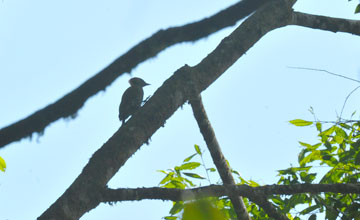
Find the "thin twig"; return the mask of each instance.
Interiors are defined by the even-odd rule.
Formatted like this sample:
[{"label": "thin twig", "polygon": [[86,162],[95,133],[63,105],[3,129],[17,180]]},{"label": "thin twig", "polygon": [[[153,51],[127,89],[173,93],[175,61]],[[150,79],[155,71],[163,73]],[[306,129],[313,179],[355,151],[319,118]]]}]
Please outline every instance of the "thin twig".
[{"label": "thin twig", "polygon": [[[347,79],[348,80],[354,81],[358,83],[360,83],[360,81],[355,79],[338,74],[322,69],[313,68],[303,67],[288,66],[288,68],[295,69],[309,70],[314,71],[324,72],[329,74],[332,75]],[[346,103],[348,99],[354,91],[355,92],[359,87],[360,89],[360,86],[357,87],[349,93],[345,99],[339,118],[339,120],[341,120],[343,111],[345,107]]]},{"label": "thin twig", "polygon": [[200,157],[202,161],[202,166],[204,167],[207,177],[209,183],[211,186],[211,181],[209,175],[208,170],[205,164],[205,162],[203,158],[203,152],[201,152]]},{"label": "thin twig", "polygon": [[339,117],[341,121],[343,111],[345,107],[346,103],[348,99],[351,95],[351,94],[357,90],[359,87],[360,89],[360,86],[357,87],[350,92],[347,96],[344,102],[341,112],[340,117]]},{"label": "thin twig", "polygon": [[353,81],[360,83],[360,81],[352,78],[348,77],[338,74],[322,69],[310,68],[304,67],[300,67],[288,66],[288,68],[295,69],[300,69],[307,70],[316,71],[328,73],[328,74],[336,76],[347,79]]}]

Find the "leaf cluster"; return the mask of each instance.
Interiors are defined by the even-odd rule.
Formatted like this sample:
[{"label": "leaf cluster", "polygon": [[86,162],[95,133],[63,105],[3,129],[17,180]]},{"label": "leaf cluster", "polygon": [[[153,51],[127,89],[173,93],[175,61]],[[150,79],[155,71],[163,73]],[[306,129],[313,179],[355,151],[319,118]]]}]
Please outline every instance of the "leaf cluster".
[{"label": "leaf cluster", "polygon": [[[280,180],[277,183],[287,185],[302,183],[313,183],[316,178],[321,184],[342,183],[359,183],[360,171],[360,121],[341,121],[335,122],[329,127],[323,128],[325,123],[318,121],[314,122],[297,119],[289,122],[297,126],[306,126],[315,125],[318,135],[318,143],[311,144],[300,142],[302,149],[298,156],[298,160],[299,166],[279,171]],[[324,213],[326,219],[333,220],[338,218],[345,219],[360,219],[360,196],[355,194],[345,194],[325,193],[321,195],[294,195],[289,198],[296,201],[293,206],[306,203],[308,207],[304,209],[299,213],[303,215],[317,212]],[[314,169],[324,168],[325,172],[314,172]],[[295,196],[302,197],[302,199],[294,198]]]},{"label": "leaf cluster", "polygon": [[[199,220],[204,219],[215,219],[219,220],[236,219],[236,214],[229,199],[224,197],[225,198],[210,198],[185,202],[186,201],[179,201],[173,202],[173,206],[169,212],[170,216],[166,216],[163,218],[169,220],[184,219],[182,220],[191,219],[195,219]],[[160,187],[169,188],[174,188],[183,189],[201,186],[202,181],[206,180],[210,182],[209,176],[206,178],[194,172],[198,168],[202,165],[207,173],[210,172],[216,172],[216,168],[206,168],[206,167],[203,161],[203,152],[199,146],[195,144],[195,153],[184,159],[182,164],[171,169],[166,170],[159,170],[159,172],[164,173],[165,177],[159,183]],[[200,157],[202,162],[190,162]],[[194,180],[201,180],[198,184],[194,183]],[[215,218],[209,218],[209,216],[217,216]],[[192,169],[192,173],[188,171]]]},{"label": "leaf cluster", "polygon": [[[305,183],[310,184],[317,182],[324,184],[339,183],[358,183],[360,175],[360,121],[352,121],[336,122],[324,129],[326,123],[318,121],[313,122],[300,119],[296,119],[289,122],[296,126],[309,126],[314,125],[318,134],[318,142],[314,144],[310,144],[303,142],[298,142],[302,148],[298,156],[298,166],[278,171],[279,180],[276,184],[285,185],[301,184]],[[282,213],[286,215],[289,219],[297,220],[304,219],[307,215],[309,219],[314,220],[320,212],[329,220],[342,219],[360,219],[360,196],[356,194],[342,194],[330,193],[316,194],[304,193],[286,196],[278,195],[273,195],[268,198],[271,203]],[[166,188],[177,188],[181,189],[197,187],[202,184],[194,184],[193,179],[206,180],[206,178],[198,174],[196,169],[202,165],[207,172],[216,172],[216,168],[206,168],[204,164],[203,153],[198,145],[195,145],[195,153],[184,159],[182,164],[166,171],[159,170],[166,175],[160,182],[160,186]],[[198,216],[198,219],[202,219],[201,212],[195,212],[193,208],[199,206],[198,201],[178,201],[173,203],[173,206],[170,211],[170,215],[163,218],[170,220],[181,219],[191,219],[190,216]],[[236,215],[230,200],[227,196],[220,198],[208,198],[201,206],[205,204],[206,210],[219,210],[222,217],[217,219],[236,219]],[[265,219],[270,219],[266,212],[257,205],[246,198],[242,198],[252,219],[256,220]],[[261,186],[256,181],[243,179],[235,169],[231,172],[237,176],[238,184],[256,187]],[[200,157],[202,162],[196,162],[195,159]]]}]

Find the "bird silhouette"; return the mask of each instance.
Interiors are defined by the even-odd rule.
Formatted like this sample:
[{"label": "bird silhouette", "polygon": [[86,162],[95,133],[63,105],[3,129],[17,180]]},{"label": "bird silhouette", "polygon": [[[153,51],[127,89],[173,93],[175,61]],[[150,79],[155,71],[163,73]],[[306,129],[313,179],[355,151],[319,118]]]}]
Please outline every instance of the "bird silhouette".
[{"label": "bird silhouette", "polygon": [[123,94],[119,108],[119,120],[121,120],[123,125],[125,121],[128,117],[133,115],[140,107],[143,100],[143,94],[144,96],[143,87],[151,84],[146,83],[143,79],[136,77],[129,79],[130,86],[131,85]]}]

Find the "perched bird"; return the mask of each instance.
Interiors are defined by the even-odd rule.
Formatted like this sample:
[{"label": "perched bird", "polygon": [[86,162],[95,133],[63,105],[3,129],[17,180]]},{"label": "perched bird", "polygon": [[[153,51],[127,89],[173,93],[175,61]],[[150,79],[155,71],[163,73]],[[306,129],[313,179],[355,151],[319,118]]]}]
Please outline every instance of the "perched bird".
[{"label": "perched bird", "polygon": [[140,107],[143,100],[143,94],[144,96],[143,87],[149,85],[150,85],[140,78],[136,77],[129,79],[130,86],[131,85],[123,94],[119,108],[119,118],[123,125],[127,118],[135,113]]}]

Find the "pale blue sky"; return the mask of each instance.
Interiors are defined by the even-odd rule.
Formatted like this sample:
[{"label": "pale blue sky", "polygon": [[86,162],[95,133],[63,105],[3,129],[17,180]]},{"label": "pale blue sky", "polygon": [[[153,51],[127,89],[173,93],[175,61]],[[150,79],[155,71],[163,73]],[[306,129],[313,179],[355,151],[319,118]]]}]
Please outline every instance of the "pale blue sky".
[{"label": "pale blue sky", "polygon": [[[312,105],[318,117],[324,120],[335,120],[348,93],[356,87],[356,83],[319,72],[290,69],[286,66],[298,66],[324,69],[360,80],[360,64],[359,60],[360,38],[349,34],[334,33],[292,26],[273,31],[264,37],[221,77],[202,94],[205,106],[225,155],[234,169],[238,170],[245,178],[250,178],[263,184],[273,184],[276,180],[276,170],[295,165],[299,148],[297,141],[315,141],[315,128],[298,128],[290,125],[288,121],[295,118],[313,119],[308,110]],[[232,1],[196,0],[169,1],[163,0],[151,1],[87,1],[3,0],[0,4],[0,128],[6,126],[55,101],[93,75],[129,49],[161,28],[184,24],[208,16],[236,2]],[[91,156],[120,126],[117,116],[118,106],[123,92],[128,86],[129,74],[117,79],[107,90],[88,100],[75,120],[60,120],[50,125],[42,137],[13,143],[0,151],[8,166],[6,173],[0,173],[0,220],[12,220],[35,219],[59,197],[78,175]],[[206,148],[188,104],[179,109],[153,137],[149,146],[144,146],[133,156],[110,182],[110,187],[129,187],[156,186],[163,176],[155,170],[170,168],[181,163],[184,158],[193,153],[193,144]],[[150,95],[177,69],[185,64],[195,65],[214,49],[221,39],[233,31],[233,26],[194,43],[185,43],[174,46],[160,53],[157,57],[139,65],[131,74],[141,77],[152,85],[145,88],[145,96]],[[83,216],[81,220],[110,219],[143,219],[156,220],[167,214],[172,203],[158,201],[121,202],[113,206],[102,205]],[[305,12],[344,18],[360,19],[359,15],[352,14],[358,1],[349,2],[345,0],[299,0],[294,9]],[[359,91],[351,96],[345,109],[344,117],[358,109]],[[219,177],[213,176],[212,182],[216,182]],[[212,166],[209,159],[207,165]]]}]

